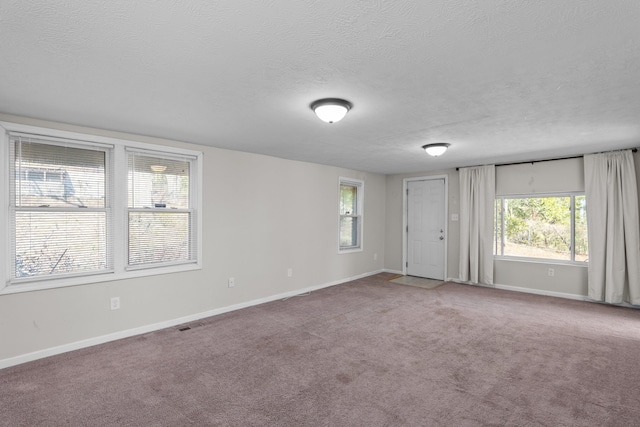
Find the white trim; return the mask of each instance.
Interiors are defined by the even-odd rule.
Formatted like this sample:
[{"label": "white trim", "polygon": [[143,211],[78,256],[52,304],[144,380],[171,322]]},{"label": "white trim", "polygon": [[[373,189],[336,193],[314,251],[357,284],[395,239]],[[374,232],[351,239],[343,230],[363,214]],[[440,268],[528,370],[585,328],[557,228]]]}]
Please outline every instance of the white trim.
[{"label": "white trim", "polygon": [[341,284],[380,273],[385,270],[376,271],[362,274],[300,289],[253,300],[186,316],[148,325],[78,341],[33,352],[0,360],[0,369],[2,369],[40,359],[88,347],[159,330],[175,326],[205,318],[281,299]]},{"label": "white trim", "polygon": [[[113,255],[113,263],[114,271],[120,272],[125,271],[128,253],[128,213],[127,211],[128,199],[124,197],[115,197],[111,196],[110,200],[113,211],[113,215],[112,222],[113,226],[111,230],[112,234],[111,238]],[[109,183],[115,188],[128,188],[128,160],[125,150],[114,150],[111,158],[113,175]],[[122,248],[122,250],[115,250],[115,248]],[[112,190],[111,194],[114,194]]]},{"label": "white trim", "polygon": [[448,266],[448,242],[449,238],[448,227],[449,220],[448,215],[448,175],[444,174],[445,175],[438,175],[417,177],[407,178],[403,179],[403,214],[402,237],[402,274],[406,275],[407,268],[408,254],[407,247],[408,243],[407,239],[408,211],[408,196],[407,198],[408,183],[414,181],[436,180],[443,179],[445,188],[444,197],[444,231],[445,229],[444,249],[443,278],[447,278]]},{"label": "white trim", "polygon": [[593,303],[626,308],[640,309],[640,306],[635,306],[625,302],[617,304],[594,300],[585,295],[574,294],[528,288],[506,285],[495,284],[495,285],[478,284],[469,282],[464,282],[457,279],[450,279],[447,281],[474,286],[493,288],[502,290],[513,291],[531,294],[561,298],[588,302]]},{"label": "white trim", "polygon": [[127,144],[127,147],[125,147],[125,151],[127,154],[131,153],[146,157],[156,158],[166,160],[185,161],[193,161],[197,159],[197,155],[182,154],[174,155],[169,154],[164,150],[136,147]]},{"label": "white trim", "polygon": [[196,263],[198,269],[202,269],[203,255],[202,247],[203,235],[202,213],[204,208],[203,201],[203,194],[204,190],[203,179],[203,158],[204,154],[201,151],[196,157],[193,163],[196,168],[194,175],[194,182],[190,183],[193,200],[196,206],[191,208],[194,209],[195,221],[197,225],[197,233],[192,237],[197,239],[195,246],[197,252]]},{"label": "white trim", "polygon": [[498,289],[502,290],[513,291],[531,294],[576,300],[592,302],[596,302],[583,295],[567,293],[521,287],[509,285],[493,284],[491,285],[479,283],[475,283],[462,281],[456,278],[457,279],[447,279],[451,282],[473,286]]},{"label": "white trim", "polygon": [[493,257],[494,261],[518,262],[525,263],[543,264],[562,265],[587,268],[589,266],[588,262],[564,260],[556,259],[544,258],[522,257],[510,255],[494,255]]},{"label": "white trim", "polygon": [[138,277],[158,275],[202,269],[202,267],[194,261],[186,264],[135,270],[129,270],[119,273],[98,273],[74,277],[61,277],[53,279],[40,280],[37,282],[19,282],[11,284],[0,290],[0,295],[42,290],[74,286],[85,285],[96,283],[129,279]]},{"label": "white trim", "polygon": [[11,266],[10,257],[10,240],[11,233],[10,229],[9,210],[8,212],[10,193],[10,168],[8,167],[10,160],[10,155],[9,151],[10,147],[9,138],[6,132],[0,132],[0,171],[2,171],[0,178],[1,187],[0,190],[0,293],[6,287],[10,277]]}]

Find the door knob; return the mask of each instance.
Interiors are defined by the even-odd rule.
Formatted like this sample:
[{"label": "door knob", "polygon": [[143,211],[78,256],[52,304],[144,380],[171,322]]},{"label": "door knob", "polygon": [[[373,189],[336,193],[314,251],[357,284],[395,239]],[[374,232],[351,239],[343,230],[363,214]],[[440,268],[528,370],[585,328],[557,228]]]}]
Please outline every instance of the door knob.
[{"label": "door knob", "polygon": [[440,240],[444,240],[444,236],[440,236],[439,238]]}]

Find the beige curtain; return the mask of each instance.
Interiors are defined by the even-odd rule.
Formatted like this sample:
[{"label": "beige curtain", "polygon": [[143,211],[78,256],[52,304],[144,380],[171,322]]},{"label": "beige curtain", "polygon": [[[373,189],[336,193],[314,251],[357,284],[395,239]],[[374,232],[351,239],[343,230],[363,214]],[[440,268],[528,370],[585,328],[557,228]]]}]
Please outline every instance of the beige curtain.
[{"label": "beige curtain", "polygon": [[635,305],[640,305],[640,239],[637,184],[633,156],[631,150],[626,151],[584,155],[585,187],[588,228],[589,259],[588,276],[588,295],[590,299],[612,303],[628,302]]},{"label": "beige curtain", "polygon": [[493,284],[493,245],[495,190],[495,165],[466,168],[460,168],[459,172],[460,182],[460,253],[459,276],[460,280],[475,283]]}]

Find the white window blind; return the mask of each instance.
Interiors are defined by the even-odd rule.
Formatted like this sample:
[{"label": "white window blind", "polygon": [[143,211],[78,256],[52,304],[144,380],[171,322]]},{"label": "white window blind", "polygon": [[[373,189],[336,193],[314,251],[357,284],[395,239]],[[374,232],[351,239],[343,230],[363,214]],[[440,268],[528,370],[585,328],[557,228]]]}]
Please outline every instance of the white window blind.
[{"label": "white window blind", "polygon": [[128,267],[143,267],[149,265],[182,263],[195,261],[197,256],[192,197],[192,166],[193,158],[133,151],[128,151]]},{"label": "white window blind", "polygon": [[41,278],[50,276],[107,272],[113,268],[112,253],[110,242],[111,224],[110,198],[108,190],[110,149],[103,147],[26,135],[10,135],[10,212],[13,265],[11,271],[11,279]]}]

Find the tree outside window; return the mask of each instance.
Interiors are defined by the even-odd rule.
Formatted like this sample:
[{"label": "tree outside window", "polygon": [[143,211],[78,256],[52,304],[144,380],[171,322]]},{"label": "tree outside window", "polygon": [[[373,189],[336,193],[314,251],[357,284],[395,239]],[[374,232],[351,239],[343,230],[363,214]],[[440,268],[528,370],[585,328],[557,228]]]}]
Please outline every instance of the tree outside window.
[{"label": "tree outside window", "polygon": [[531,258],[583,262],[588,261],[588,251],[586,205],[585,196],[580,194],[569,194],[569,195],[535,197],[504,197],[496,200],[495,227],[495,236],[494,253],[498,256]]}]

